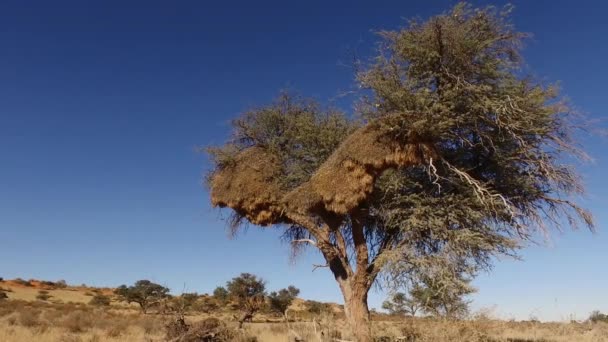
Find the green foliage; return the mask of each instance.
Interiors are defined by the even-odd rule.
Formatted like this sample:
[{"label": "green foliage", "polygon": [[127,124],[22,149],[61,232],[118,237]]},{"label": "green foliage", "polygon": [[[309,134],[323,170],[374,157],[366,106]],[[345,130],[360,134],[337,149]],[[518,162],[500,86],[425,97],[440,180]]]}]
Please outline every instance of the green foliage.
[{"label": "green foliage", "polygon": [[350,132],[354,126],[341,112],[333,110],[323,111],[318,104],[311,100],[306,100],[284,93],[274,103],[268,106],[246,112],[243,116],[233,121],[234,133],[229,143],[221,147],[212,147],[207,149],[217,167],[221,167],[232,162],[236,154],[247,147],[260,146],[277,158],[282,166],[277,182],[285,189],[292,189],[305,182],[328,157],[338,145]]},{"label": "green foliage", "polygon": [[296,297],[300,292],[300,290],[294,286],[290,285],[288,288],[279,290],[278,292],[271,292],[269,296],[269,300],[270,308],[273,312],[283,315]]},{"label": "green foliage", "polygon": [[192,309],[199,312],[208,313],[216,311],[220,309],[220,305],[224,305],[226,303],[224,302],[218,301],[215,297],[203,296],[202,296],[194,303]]},{"label": "green foliage", "polygon": [[604,314],[599,311],[596,310],[591,313],[588,319],[588,321],[592,322],[593,323],[603,322],[608,323],[608,314]]},{"label": "green foliage", "polygon": [[515,31],[509,21],[510,8],[500,11],[493,8],[474,9],[462,2],[451,11],[423,22],[413,21],[403,30],[380,33],[385,41],[380,55],[373,65],[359,75],[360,84],[372,93],[359,107],[368,120],[381,123],[396,136],[432,142],[437,154],[424,165],[385,172],[376,183],[369,205],[368,237],[372,245],[389,246],[385,252],[378,250],[378,264],[385,270],[388,279],[402,282],[416,276],[443,278],[447,281],[462,273],[473,275],[481,269],[489,269],[494,255],[513,255],[523,239],[531,239],[536,231],[566,222],[575,227],[580,220],[589,227],[593,225],[591,214],[566,198],[584,192],[574,168],[563,162],[574,157],[585,157],[572,140],[571,130],[576,116],[560,98],[555,86],[541,84],[519,70],[521,40],[526,36]]},{"label": "green foliage", "polygon": [[168,296],[169,289],[160,285],[147,280],[139,280],[132,286],[122,285],[115,290],[115,294],[119,297],[119,299],[128,303],[137,303],[140,307],[143,313],[147,312],[148,308],[159,303],[161,299],[167,298]]},{"label": "green foliage", "polygon": [[261,279],[254,275],[249,273],[243,273],[236,277],[229,281],[228,280],[226,287],[230,298],[238,301],[256,296],[265,295],[265,282]]},{"label": "green foliage", "polygon": [[213,297],[221,303],[225,304],[227,302],[229,295],[229,294],[225,287],[219,286],[215,288],[213,292]]},{"label": "green foliage", "polygon": [[104,307],[108,306],[111,304],[111,300],[108,296],[101,294],[95,294],[97,295],[93,296],[89,302],[89,305]]},{"label": "green foliage", "polygon": [[413,301],[419,304],[422,310],[426,313],[434,316],[455,319],[460,319],[464,318],[468,315],[470,302],[464,298],[473,293],[474,289],[470,285],[470,279],[465,278],[461,275],[454,278],[430,278],[422,279],[419,283],[415,283],[410,291],[410,295]]},{"label": "green foliage", "polygon": [[252,314],[263,308],[266,292],[265,287],[265,282],[261,279],[254,275],[249,273],[243,273],[227,282],[226,287],[229,297],[239,308],[247,313]]},{"label": "green foliage", "polygon": [[415,298],[409,297],[405,293],[398,292],[393,294],[390,298],[382,303],[382,308],[386,310],[391,314],[396,315],[404,315],[415,316],[421,307],[421,303],[416,300]]}]

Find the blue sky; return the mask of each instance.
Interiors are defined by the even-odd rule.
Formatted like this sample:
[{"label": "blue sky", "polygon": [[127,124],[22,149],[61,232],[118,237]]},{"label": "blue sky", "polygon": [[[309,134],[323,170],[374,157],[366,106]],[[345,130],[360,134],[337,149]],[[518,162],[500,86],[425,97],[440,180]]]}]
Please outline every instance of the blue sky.
[{"label": "blue sky", "polygon": [[[377,39],[371,30],[399,28],[409,16],[428,17],[452,6],[455,1],[342,1],[256,2],[142,1],[3,1],[0,5],[0,276],[67,280],[71,283],[113,286],[146,278],[168,285],[176,292],[183,290],[206,292],[241,272],[254,272],[267,280],[270,289],[296,284],[305,298],[340,302],[340,294],[328,270],[311,271],[311,264],[320,262],[318,254],[309,253],[290,263],[288,246],[279,242],[277,230],[253,228],[232,241],[227,237],[221,213],[211,208],[201,179],[208,161],[194,149],[198,146],[223,142],[229,131],[228,121],[249,107],[269,102],[281,89],[288,88],[350,110],[351,98],[339,96],[353,88],[353,72],[348,66],[354,55],[366,58]],[[595,213],[599,234],[586,231],[555,233],[547,246],[532,246],[522,253],[525,261],[500,260],[492,273],[478,277],[474,307],[495,307],[500,316],[525,319],[531,316],[549,320],[584,318],[593,309],[608,311],[608,276],[604,265],[608,258],[606,229],[608,222],[606,140],[598,137],[584,139],[596,162],[580,167],[590,194],[583,202]],[[518,29],[535,34],[524,50],[528,72],[548,81],[561,81],[565,93],[580,110],[597,119],[605,118],[608,49],[605,16],[608,6],[599,1],[552,1],[550,7],[539,1],[515,1],[514,21]],[[372,292],[369,303],[378,308],[385,294]]]}]

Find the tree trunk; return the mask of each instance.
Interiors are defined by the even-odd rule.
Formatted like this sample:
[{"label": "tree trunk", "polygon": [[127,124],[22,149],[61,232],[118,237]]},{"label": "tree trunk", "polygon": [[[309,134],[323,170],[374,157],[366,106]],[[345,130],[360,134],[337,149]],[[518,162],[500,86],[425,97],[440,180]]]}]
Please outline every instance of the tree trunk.
[{"label": "tree trunk", "polygon": [[343,284],[349,287],[347,288],[342,285],[345,307],[346,318],[349,324],[351,331],[356,342],[372,342],[371,327],[367,298],[368,288],[362,284],[353,283],[351,284]]}]

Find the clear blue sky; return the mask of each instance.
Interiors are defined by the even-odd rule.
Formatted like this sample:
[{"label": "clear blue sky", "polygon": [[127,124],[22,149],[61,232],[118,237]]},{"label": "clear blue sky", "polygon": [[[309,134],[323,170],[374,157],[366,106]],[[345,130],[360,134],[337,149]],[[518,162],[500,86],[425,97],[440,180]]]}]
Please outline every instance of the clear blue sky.
[{"label": "clear blue sky", "polygon": [[[312,252],[290,264],[288,246],[278,242],[278,231],[253,229],[233,240],[227,238],[221,213],[211,208],[201,179],[208,162],[194,147],[222,142],[229,133],[228,121],[250,106],[265,103],[286,87],[350,110],[350,99],[337,96],[353,88],[353,73],[348,67],[354,52],[365,58],[376,40],[373,29],[396,29],[410,16],[426,17],[451,7],[455,1],[292,1],[226,1],[212,5],[210,1],[7,1],[0,3],[0,276],[44,279],[112,286],[146,278],[165,284],[177,292],[183,290],[206,292],[241,272],[253,272],[266,279],[271,290],[293,284],[302,289],[302,297],[340,302],[339,290],[327,270],[310,271],[320,257]],[[593,309],[608,311],[607,195],[608,154],[606,140],[592,138],[585,141],[596,162],[581,167],[590,193],[585,202],[595,215],[600,233],[593,235],[587,231],[554,233],[550,246],[534,246],[523,252],[525,262],[500,261],[492,273],[478,278],[475,307],[496,306],[503,317],[555,319],[583,318]],[[608,5],[599,1],[584,1],[516,1],[515,22],[518,29],[535,34],[524,51],[529,70],[542,79],[562,81],[564,91],[580,109],[595,118],[605,118],[608,71],[608,25],[605,19]],[[374,291],[370,305],[378,307],[384,295]]]}]

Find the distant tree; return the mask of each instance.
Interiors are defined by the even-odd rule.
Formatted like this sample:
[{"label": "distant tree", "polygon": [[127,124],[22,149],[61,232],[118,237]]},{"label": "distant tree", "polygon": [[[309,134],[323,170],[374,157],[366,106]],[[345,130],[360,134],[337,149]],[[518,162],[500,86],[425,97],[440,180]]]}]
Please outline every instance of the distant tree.
[{"label": "distant tree", "polygon": [[242,327],[243,322],[252,319],[254,314],[264,306],[266,293],[265,288],[265,282],[253,274],[243,273],[241,275],[227,282],[226,287],[230,299],[237,304],[239,309],[242,311],[242,315],[239,319],[239,325]]},{"label": "distant tree", "polygon": [[66,281],[64,280],[59,280],[53,284],[57,288],[66,288],[68,285]]},{"label": "distant tree", "polygon": [[145,314],[150,307],[158,304],[163,299],[168,297],[169,289],[160,285],[147,280],[139,280],[132,286],[122,285],[115,290],[115,293],[119,299],[128,303],[137,303],[140,307],[142,312]]},{"label": "distant tree", "polygon": [[290,285],[288,288],[279,290],[278,292],[271,292],[269,296],[269,300],[270,308],[272,311],[281,315],[285,315],[286,310],[287,310],[293,301],[298,295],[300,292],[300,290],[294,286]]},{"label": "distant tree", "polygon": [[413,285],[410,291],[410,300],[418,305],[426,314],[451,319],[460,319],[464,318],[468,315],[470,301],[465,298],[476,291],[470,285],[470,279],[462,275],[458,275],[453,278],[439,277],[430,277],[422,279]]},{"label": "distant tree", "polygon": [[179,296],[172,297],[164,304],[166,304],[165,308],[174,313],[184,314],[189,311],[193,309],[196,303],[201,296],[195,292],[193,293],[183,293]]},{"label": "distant tree", "polygon": [[421,308],[422,304],[414,298],[410,297],[406,294],[401,292],[396,292],[398,293],[393,294],[390,298],[382,303],[382,308],[386,310],[391,314],[397,315],[401,315],[416,316],[416,314]]},{"label": "distant tree", "polygon": [[178,297],[184,302],[184,306],[188,309],[191,308],[196,301],[201,297],[198,293],[194,292],[195,293],[184,293]]},{"label": "distant tree", "polygon": [[21,278],[17,278],[13,281],[17,284],[28,287],[30,287],[33,285],[29,282],[31,281],[27,281]]},{"label": "distant tree", "polygon": [[48,291],[44,290],[39,290],[37,295],[36,298],[37,299],[42,301],[46,301],[53,297],[51,296]]},{"label": "distant tree", "polygon": [[111,301],[110,297],[102,294],[97,294],[93,296],[89,302],[89,305],[103,307],[111,305]]},{"label": "distant tree", "polygon": [[221,303],[224,304],[226,303],[229,297],[229,294],[225,287],[219,286],[215,288],[215,289],[213,292],[213,297]]},{"label": "distant tree", "polygon": [[205,313],[208,313],[216,311],[220,308],[219,307],[218,303],[222,304],[223,303],[219,301],[213,296],[201,296],[195,303],[193,307],[193,310]]},{"label": "distant tree", "polygon": [[372,342],[367,299],[369,290],[379,277],[402,282],[418,271],[442,269],[437,275],[448,278],[464,269],[471,275],[490,267],[494,256],[512,254],[538,231],[564,224],[594,226],[591,214],[572,200],[584,191],[575,168],[566,163],[585,154],[579,150],[572,130],[578,127],[575,114],[562,99],[557,88],[522,72],[520,51],[525,35],[515,30],[510,21],[510,7],[502,10],[491,7],[477,9],[461,2],[451,10],[423,21],[413,20],[402,30],[381,32],[383,42],[371,65],[358,68],[358,86],[364,90],[356,107],[361,121],[350,120],[351,116],[296,98],[284,96],[270,105],[248,111],[233,123],[233,136],[222,146],[209,148],[213,167],[207,179],[212,205],[232,208],[231,230],[236,231],[246,220],[255,225],[279,227],[295,246],[311,246],[319,250],[343,295],[347,321],[357,342]]},{"label": "distant tree", "polygon": [[608,323],[608,314],[604,314],[597,310],[596,310],[592,312],[587,320],[593,323],[601,322],[605,322]]}]

